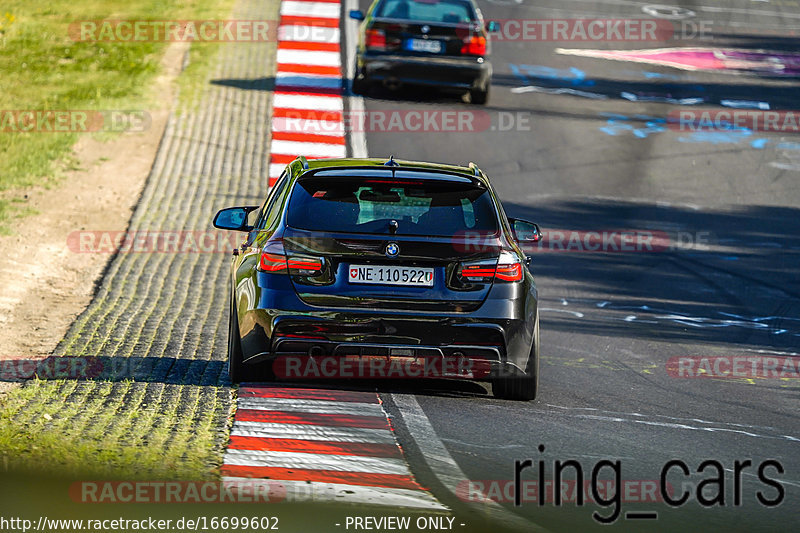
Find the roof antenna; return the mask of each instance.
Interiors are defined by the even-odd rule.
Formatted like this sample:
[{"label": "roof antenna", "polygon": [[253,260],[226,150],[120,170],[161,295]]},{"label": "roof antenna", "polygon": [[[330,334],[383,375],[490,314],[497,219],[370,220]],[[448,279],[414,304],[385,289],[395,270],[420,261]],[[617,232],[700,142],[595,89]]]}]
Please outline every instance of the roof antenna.
[{"label": "roof antenna", "polygon": [[384,166],[389,166],[394,167],[401,166],[394,160],[394,156],[392,155],[391,155],[388,161],[384,163]]}]

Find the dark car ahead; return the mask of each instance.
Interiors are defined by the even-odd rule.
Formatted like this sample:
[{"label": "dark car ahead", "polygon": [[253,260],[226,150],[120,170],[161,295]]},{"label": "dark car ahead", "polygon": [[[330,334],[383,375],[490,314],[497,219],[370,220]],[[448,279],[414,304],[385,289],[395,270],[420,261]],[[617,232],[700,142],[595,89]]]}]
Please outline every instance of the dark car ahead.
[{"label": "dark car ahead", "polygon": [[276,367],[293,358],[321,358],[324,363],[365,359],[415,362],[421,368],[447,360],[467,361],[468,378],[491,381],[496,397],[531,401],[537,394],[539,359],[539,321],[536,286],[520,243],[538,241],[541,231],[534,223],[507,218],[485,174],[472,163],[467,167],[378,159],[326,159],[309,162],[301,156],[287,167],[261,206],[233,207],[218,211],[213,222],[217,228],[247,232],[246,242],[234,252],[230,284],[229,374],[233,382],[247,381],[264,374],[273,380]]},{"label": "dark car ahead", "polygon": [[469,92],[471,101],[476,104],[484,104],[488,101],[492,71],[488,58],[489,48],[489,31],[494,31],[494,22],[485,26],[480,11],[472,0],[376,0],[365,14],[356,10],[350,11],[350,17],[362,21],[357,53],[357,66],[351,89],[355,94],[365,94],[374,83],[381,83],[392,88],[403,84],[435,86],[442,89]]}]

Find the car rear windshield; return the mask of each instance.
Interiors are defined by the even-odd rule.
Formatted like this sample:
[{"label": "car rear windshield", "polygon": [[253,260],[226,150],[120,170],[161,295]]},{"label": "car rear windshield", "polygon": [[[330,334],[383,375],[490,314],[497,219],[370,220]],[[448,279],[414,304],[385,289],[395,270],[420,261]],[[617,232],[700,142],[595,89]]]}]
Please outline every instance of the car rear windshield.
[{"label": "car rear windshield", "polygon": [[393,221],[397,222],[396,235],[452,236],[469,231],[495,233],[498,228],[494,205],[487,190],[468,182],[349,178],[312,178],[300,179],[295,185],[288,208],[287,223],[294,228],[319,231],[388,234]]},{"label": "car rear windshield", "polygon": [[475,20],[475,14],[471,4],[464,0],[384,0],[377,11],[377,17],[437,23],[467,23]]}]

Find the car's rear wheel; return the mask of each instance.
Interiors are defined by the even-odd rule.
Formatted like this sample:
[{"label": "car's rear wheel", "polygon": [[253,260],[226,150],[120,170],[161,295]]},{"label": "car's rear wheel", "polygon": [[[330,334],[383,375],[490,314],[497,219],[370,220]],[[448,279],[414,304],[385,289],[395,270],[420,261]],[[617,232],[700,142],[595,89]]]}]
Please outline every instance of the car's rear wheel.
[{"label": "car's rear wheel", "polygon": [[498,378],[492,383],[493,393],[496,398],[520,401],[530,401],[535,400],[538,392],[539,378],[539,316],[537,311],[535,321],[533,340],[524,376],[518,376]]},{"label": "car's rear wheel", "polygon": [[353,94],[362,96],[367,95],[371,87],[371,83],[366,78],[361,75],[357,73],[352,80],[351,89]]},{"label": "car's rear wheel", "polygon": [[228,373],[232,384],[236,384],[240,383],[243,377],[243,364],[242,360],[243,356],[241,344],[241,340],[238,323],[238,316],[232,303],[230,313],[228,343]]},{"label": "car's rear wheel", "polygon": [[470,90],[470,103],[478,105],[484,105],[488,102],[489,92],[489,84],[483,89],[476,89]]}]

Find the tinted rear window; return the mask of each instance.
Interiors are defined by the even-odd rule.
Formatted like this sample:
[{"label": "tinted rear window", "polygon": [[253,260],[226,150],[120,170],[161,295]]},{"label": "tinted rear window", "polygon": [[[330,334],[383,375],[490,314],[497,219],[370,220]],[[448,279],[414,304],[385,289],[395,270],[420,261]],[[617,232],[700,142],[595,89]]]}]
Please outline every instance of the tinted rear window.
[{"label": "tinted rear window", "polygon": [[425,0],[421,1],[409,0],[384,0],[377,12],[377,17],[438,23],[462,23],[469,22],[475,19],[475,13],[470,3],[463,0]]},{"label": "tinted rear window", "polygon": [[397,235],[417,235],[450,236],[466,231],[477,231],[494,233],[497,229],[497,219],[488,190],[465,183],[419,180],[308,178],[297,181],[292,193],[287,218],[288,225],[300,229],[322,231],[388,234],[391,220],[398,222]]}]

